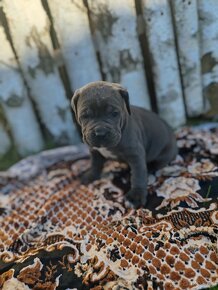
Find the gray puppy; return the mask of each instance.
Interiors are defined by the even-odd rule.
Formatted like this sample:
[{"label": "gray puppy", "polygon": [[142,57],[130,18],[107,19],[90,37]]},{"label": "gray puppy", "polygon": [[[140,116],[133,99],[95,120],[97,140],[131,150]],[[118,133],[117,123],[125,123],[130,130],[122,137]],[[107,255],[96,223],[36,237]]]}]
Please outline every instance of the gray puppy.
[{"label": "gray puppy", "polygon": [[73,96],[71,105],[72,104],[76,119],[81,128],[83,140],[90,147],[91,159],[91,168],[82,175],[82,183],[86,184],[100,178],[101,173],[105,160],[109,158],[125,161],[130,166],[131,172],[131,189],[126,195],[127,200],[131,202],[136,208],[145,205],[147,197],[147,182],[148,168],[153,171],[161,168],[174,159],[177,153],[176,139],[171,128],[154,113],[139,107],[134,106],[130,106],[128,92],[118,84],[101,81],[97,81],[89,84],[77,90]]}]

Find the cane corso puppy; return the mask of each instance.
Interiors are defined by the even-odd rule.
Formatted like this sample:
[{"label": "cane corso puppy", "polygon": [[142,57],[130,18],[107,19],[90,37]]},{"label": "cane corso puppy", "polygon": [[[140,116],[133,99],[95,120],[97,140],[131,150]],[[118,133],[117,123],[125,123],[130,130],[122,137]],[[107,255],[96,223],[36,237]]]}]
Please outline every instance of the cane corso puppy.
[{"label": "cane corso puppy", "polygon": [[86,184],[100,178],[104,162],[109,158],[125,161],[130,166],[131,172],[131,188],[126,195],[126,199],[132,203],[137,208],[146,204],[147,196],[147,181],[148,169],[153,171],[161,168],[174,159],[177,153],[176,139],[171,128],[153,112],[129,104],[129,96],[127,90],[118,84],[101,81],[97,81],[86,85],[75,92],[72,99],[72,105],[76,119],[81,129],[83,140],[89,146],[91,155],[91,168],[83,174],[81,183]]}]

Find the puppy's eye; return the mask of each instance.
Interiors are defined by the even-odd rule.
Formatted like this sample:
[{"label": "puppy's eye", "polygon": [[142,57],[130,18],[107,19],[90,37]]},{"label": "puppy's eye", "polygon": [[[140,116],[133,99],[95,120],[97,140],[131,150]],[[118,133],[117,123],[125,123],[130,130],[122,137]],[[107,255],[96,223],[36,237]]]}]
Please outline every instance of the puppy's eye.
[{"label": "puppy's eye", "polygon": [[111,116],[115,118],[116,117],[120,114],[118,113],[120,112],[115,111],[111,112]]}]

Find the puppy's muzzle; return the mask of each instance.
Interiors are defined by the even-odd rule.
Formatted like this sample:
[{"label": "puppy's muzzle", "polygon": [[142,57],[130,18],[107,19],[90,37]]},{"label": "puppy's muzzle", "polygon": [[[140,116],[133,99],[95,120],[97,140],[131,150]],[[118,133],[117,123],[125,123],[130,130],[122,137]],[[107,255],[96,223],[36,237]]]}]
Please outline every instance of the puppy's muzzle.
[{"label": "puppy's muzzle", "polygon": [[87,131],[85,135],[85,140],[90,146],[101,147],[115,146],[120,139],[120,135],[118,131],[113,128],[106,126],[96,126],[90,130]]},{"label": "puppy's muzzle", "polygon": [[104,139],[107,134],[109,133],[107,129],[104,127],[98,127],[93,130],[93,134],[94,134],[96,138],[103,139]]},{"label": "puppy's muzzle", "polygon": [[99,144],[103,143],[106,139],[109,134],[110,134],[110,130],[105,127],[95,127],[92,132],[92,140],[95,140],[96,143]]}]

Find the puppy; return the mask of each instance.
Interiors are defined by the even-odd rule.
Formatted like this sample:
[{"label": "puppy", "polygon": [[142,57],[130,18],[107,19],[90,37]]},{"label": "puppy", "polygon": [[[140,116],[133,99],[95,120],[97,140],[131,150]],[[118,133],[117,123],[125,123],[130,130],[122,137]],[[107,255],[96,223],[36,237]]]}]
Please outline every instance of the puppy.
[{"label": "puppy", "polygon": [[89,145],[91,156],[91,168],[82,175],[82,183],[86,184],[100,178],[101,173],[105,160],[109,158],[125,161],[130,166],[131,172],[131,188],[126,195],[127,200],[129,201],[137,208],[146,204],[147,196],[147,183],[148,169],[153,170],[158,170],[174,159],[177,153],[176,139],[171,128],[154,113],[139,107],[134,106],[130,106],[128,92],[118,84],[101,81],[97,81],[89,84],[77,90],[73,96],[71,103],[75,114],[76,119],[81,128],[83,141]]}]

